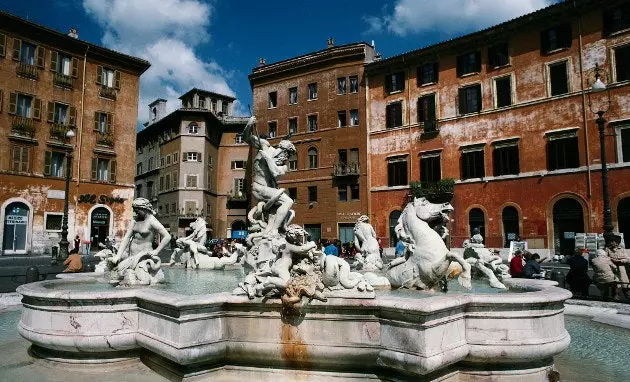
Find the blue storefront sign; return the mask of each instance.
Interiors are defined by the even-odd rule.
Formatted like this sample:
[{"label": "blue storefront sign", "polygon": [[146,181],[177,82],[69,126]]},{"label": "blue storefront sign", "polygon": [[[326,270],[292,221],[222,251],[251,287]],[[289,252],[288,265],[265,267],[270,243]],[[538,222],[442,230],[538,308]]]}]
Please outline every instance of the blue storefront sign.
[{"label": "blue storefront sign", "polygon": [[232,233],[232,238],[237,239],[246,238],[247,236],[247,230],[233,230]]}]

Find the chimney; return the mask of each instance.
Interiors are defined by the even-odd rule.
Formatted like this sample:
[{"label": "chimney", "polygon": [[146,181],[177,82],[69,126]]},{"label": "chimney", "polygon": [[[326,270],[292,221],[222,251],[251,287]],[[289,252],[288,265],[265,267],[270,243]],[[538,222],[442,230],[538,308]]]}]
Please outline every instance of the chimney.
[{"label": "chimney", "polygon": [[150,115],[148,123],[149,125],[158,121],[166,115],[166,105],[167,101],[164,99],[157,99],[149,104],[149,109]]},{"label": "chimney", "polygon": [[79,35],[78,36],[78,32],[76,28],[71,27],[69,31],[68,36],[72,37],[73,38],[78,39]]},{"label": "chimney", "polygon": [[259,61],[259,62],[258,66],[261,67],[265,66],[266,65],[265,60],[264,58],[260,58]]},{"label": "chimney", "polygon": [[328,48],[330,48],[334,46],[334,42],[333,38],[328,38],[327,45]]}]

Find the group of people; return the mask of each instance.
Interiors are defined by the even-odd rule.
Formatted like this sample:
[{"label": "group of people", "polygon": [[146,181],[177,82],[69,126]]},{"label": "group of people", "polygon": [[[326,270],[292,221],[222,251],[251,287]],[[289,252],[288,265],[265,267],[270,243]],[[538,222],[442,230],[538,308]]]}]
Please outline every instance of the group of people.
[{"label": "group of people", "polygon": [[510,262],[510,275],[514,278],[527,278],[531,279],[538,278],[544,278],[545,274],[540,265],[543,261],[538,253],[532,253],[525,251],[517,250]]},{"label": "group of people", "polygon": [[[354,258],[359,252],[353,241],[344,243],[342,244],[340,240],[336,239],[321,239],[316,242],[317,248],[323,251],[327,255],[332,255],[344,258]],[[383,250],[380,239],[378,240],[380,253],[382,255]]]}]

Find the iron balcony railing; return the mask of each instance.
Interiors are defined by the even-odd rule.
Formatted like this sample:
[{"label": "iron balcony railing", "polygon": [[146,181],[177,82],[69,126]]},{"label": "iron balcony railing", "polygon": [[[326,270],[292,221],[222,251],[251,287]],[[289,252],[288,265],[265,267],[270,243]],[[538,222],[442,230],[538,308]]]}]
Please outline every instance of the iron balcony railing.
[{"label": "iron balcony railing", "polygon": [[21,76],[30,78],[34,79],[38,79],[39,71],[39,70],[36,66],[28,64],[29,63],[19,62],[16,68],[16,74]]},{"label": "iron balcony railing", "polygon": [[50,130],[50,138],[53,139],[65,142],[67,139],[66,135],[69,129],[69,126],[65,124],[61,123],[52,123]]},{"label": "iron balcony railing", "polygon": [[425,121],[420,124],[420,126],[423,130],[424,133],[436,133],[439,131],[439,127],[437,119],[432,121]]},{"label": "iron balcony railing", "polygon": [[54,73],[53,79],[53,83],[58,86],[65,88],[69,88],[69,89],[73,88],[73,78],[70,76],[59,73]]},{"label": "iron balcony railing", "polygon": [[116,100],[117,96],[116,91],[114,88],[106,86],[102,86],[99,90],[99,95],[102,97],[114,100]]},{"label": "iron balcony railing", "polygon": [[337,177],[348,176],[356,176],[360,175],[360,168],[359,163],[350,162],[350,163],[339,162],[333,165],[333,175]]},{"label": "iron balcony railing", "polygon": [[97,140],[97,144],[100,145],[109,147],[113,147],[114,145],[114,139],[112,134],[104,133],[98,133]]},{"label": "iron balcony railing", "polygon": [[12,132],[16,133],[23,136],[34,137],[35,133],[35,123],[33,119],[28,117],[20,116],[14,116],[12,120],[11,128]]}]

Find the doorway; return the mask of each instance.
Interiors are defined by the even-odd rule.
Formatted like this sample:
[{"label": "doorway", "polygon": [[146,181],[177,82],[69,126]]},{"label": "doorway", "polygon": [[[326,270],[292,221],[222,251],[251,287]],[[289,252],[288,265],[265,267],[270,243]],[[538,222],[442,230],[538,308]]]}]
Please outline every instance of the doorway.
[{"label": "doorway", "polygon": [[[627,249],[630,245],[630,196],[621,200],[618,205],[617,210],[618,229],[620,233],[623,233],[625,245]],[[630,131],[630,129],[626,130]]]},{"label": "doorway", "polygon": [[92,242],[91,249],[98,251],[98,243],[104,243],[106,238],[109,236],[110,228],[110,211],[103,207],[97,207],[92,211],[91,216],[91,221],[90,238]]},{"label": "doorway", "polygon": [[479,208],[472,208],[469,213],[469,224],[470,236],[473,237],[475,229],[478,229],[480,233],[484,240],[484,244],[486,242],[485,221],[485,215],[483,211]]},{"label": "doorway", "polygon": [[509,249],[511,241],[519,241],[519,221],[518,212],[516,208],[512,206],[506,206],[502,212],[502,218],[504,238],[504,247]]},{"label": "doorway", "polygon": [[395,247],[398,241],[397,236],[395,229],[402,212],[398,210],[397,210],[390,212],[389,221],[389,247]]},{"label": "doorway", "polygon": [[571,256],[575,248],[575,233],[584,233],[584,227],[583,210],[580,203],[574,199],[569,198],[565,198],[555,202],[553,209],[554,241],[555,253],[567,256]]},{"label": "doorway", "polygon": [[22,254],[26,253],[27,233],[28,233],[30,209],[25,203],[19,202],[14,202],[5,207],[5,212],[3,242],[3,253],[8,254]]},{"label": "doorway", "polygon": [[354,241],[354,223],[339,223],[339,239],[342,244],[350,243]]}]

